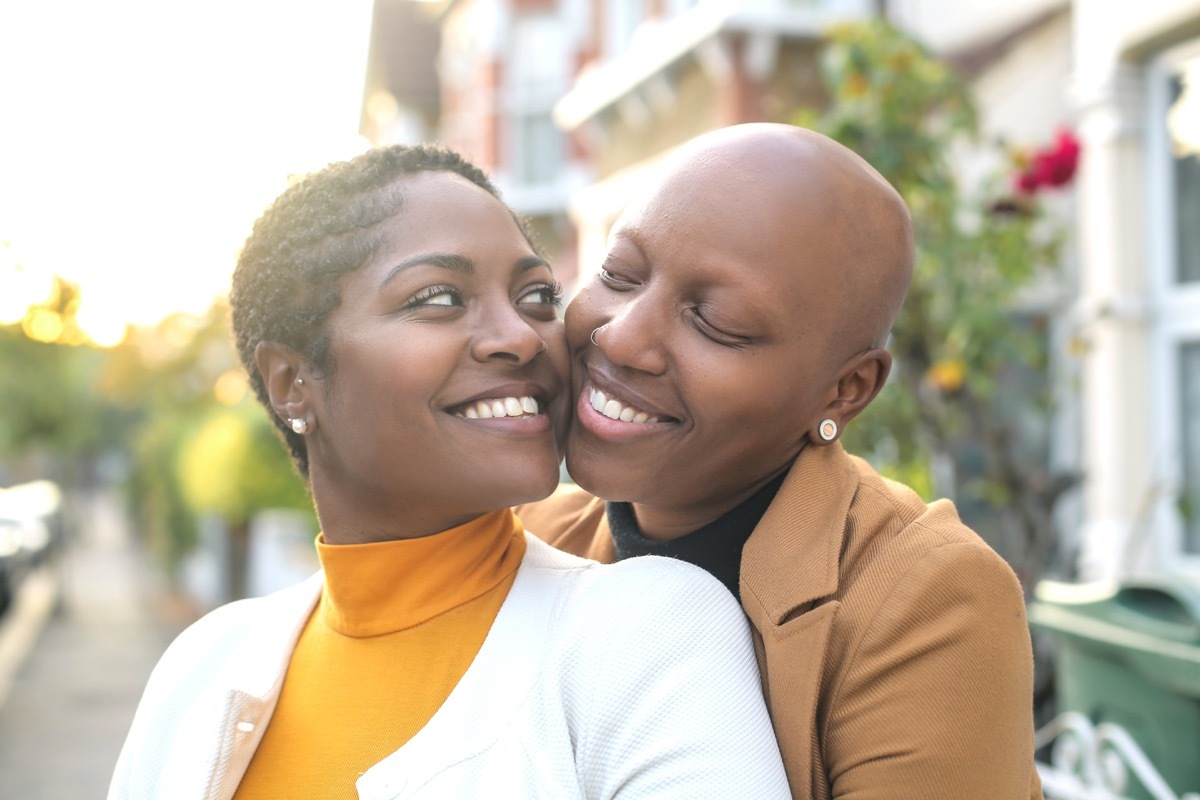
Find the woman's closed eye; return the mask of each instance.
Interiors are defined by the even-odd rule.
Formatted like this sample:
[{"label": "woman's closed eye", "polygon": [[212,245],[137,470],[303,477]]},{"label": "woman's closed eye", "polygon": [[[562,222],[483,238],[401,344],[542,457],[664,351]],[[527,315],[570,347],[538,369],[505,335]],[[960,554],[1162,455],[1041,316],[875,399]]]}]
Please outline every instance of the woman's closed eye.
[{"label": "woman's closed eye", "polygon": [[636,283],[616,269],[610,269],[606,267],[601,267],[598,272],[599,278],[603,284],[612,289],[623,291],[631,289]]},{"label": "woman's closed eye", "polygon": [[740,349],[754,342],[751,337],[731,333],[718,327],[704,315],[701,308],[694,306],[691,310],[691,316],[696,329],[704,336],[715,343],[734,349]]}]

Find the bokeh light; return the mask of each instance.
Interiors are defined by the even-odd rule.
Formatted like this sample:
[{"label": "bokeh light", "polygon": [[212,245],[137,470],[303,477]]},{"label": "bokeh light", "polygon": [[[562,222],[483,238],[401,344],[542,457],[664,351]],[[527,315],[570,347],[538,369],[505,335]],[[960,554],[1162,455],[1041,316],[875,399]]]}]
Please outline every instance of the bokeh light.
[{"label": "bokeh light", "polygon": [[106,313],[103,307],[84,298],[80,305],[75,319],[77,324],[92,343],[100,347],[109,348],[114,347],[123,341],[127,332],[127,324],[117,316]]},{"label": "bokeh light", "polygon": [[36,341],[49,343],[58,341],[64,330],[64,324],[61,315],[53,310],[42,308],[35,308],[30,310],[23,320],[23,330],[28,337]]},{"label": "bokeh light", "polygon": [[216,381],[214,387],[214,394],[218,402],[227,406],[235,405],[245,397],[248,388],[246,376],[240,369],[231,369],[221,374]]}]

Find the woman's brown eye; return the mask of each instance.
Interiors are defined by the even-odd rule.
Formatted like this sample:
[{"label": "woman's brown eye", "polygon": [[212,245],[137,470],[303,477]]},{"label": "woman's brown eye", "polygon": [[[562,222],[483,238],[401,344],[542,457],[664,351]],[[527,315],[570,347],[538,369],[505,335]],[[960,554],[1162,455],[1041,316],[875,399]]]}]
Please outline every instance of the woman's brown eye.
[{"label": "woman's brown eye", "polygon": [[458,306],[463,304],[460,292],[452,287],[444,286],[433,286],[420,291],[405,304],[404,308],[415,308],[425,306]]},{"label": "woman's brown eye", "polygon": [[518,303],[522,303],[558,306],[561,304],[562,294],[561,286],[557,284],[548,284],[532,288],[524,294],[518,299]]}]

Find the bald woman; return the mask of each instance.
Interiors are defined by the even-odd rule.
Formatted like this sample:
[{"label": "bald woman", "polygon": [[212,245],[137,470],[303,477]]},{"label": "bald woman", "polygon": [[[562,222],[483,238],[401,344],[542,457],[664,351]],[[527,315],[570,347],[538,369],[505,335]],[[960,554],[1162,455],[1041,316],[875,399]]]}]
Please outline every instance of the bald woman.
[{"label": "bald woman", "polygon": [[904,800],[1041,798],[1033,757],[1032,654],[1021,587],[1009,566],[963,523],[947,499],[927,504],[910,488],[883,478],[837,443],[847,425],[871,403],[886,381],[893,360],[884,346],[910,282],[914,253],[911,219],[898,193],[863,159],[825,136],[787,125],[751,124],[715,130],[677,149],[653,184],[616,222],[604,263],[566,311],[577,412],[567,444],[567,468],[578,485],[517,510],[529,529],[561,549],[607,562],[647,553],[676,557],[705,567],[738,596],[752,624],[763,683],[794,797]]}]

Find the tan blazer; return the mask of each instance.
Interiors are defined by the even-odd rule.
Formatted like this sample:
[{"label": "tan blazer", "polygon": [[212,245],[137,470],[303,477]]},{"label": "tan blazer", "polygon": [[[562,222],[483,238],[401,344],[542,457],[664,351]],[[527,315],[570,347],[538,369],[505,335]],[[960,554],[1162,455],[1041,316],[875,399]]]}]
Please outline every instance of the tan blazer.
[{"label": "tan blazer", "polygon": [[[754,628],[763,683],[794,798],[874,800],[1012,800],[1042,797],[1033,757],[1032,652],[1021,587],[1009,566],[961,521],[949,500],[926,504],[908,488],[884,478],[836,445],[805,448],[744,548],[740,579],[743,606]],[[517,508],[528,530],[559,548],[605,562],[615,557],[602,501],[566,485],[549,499]]]}]

